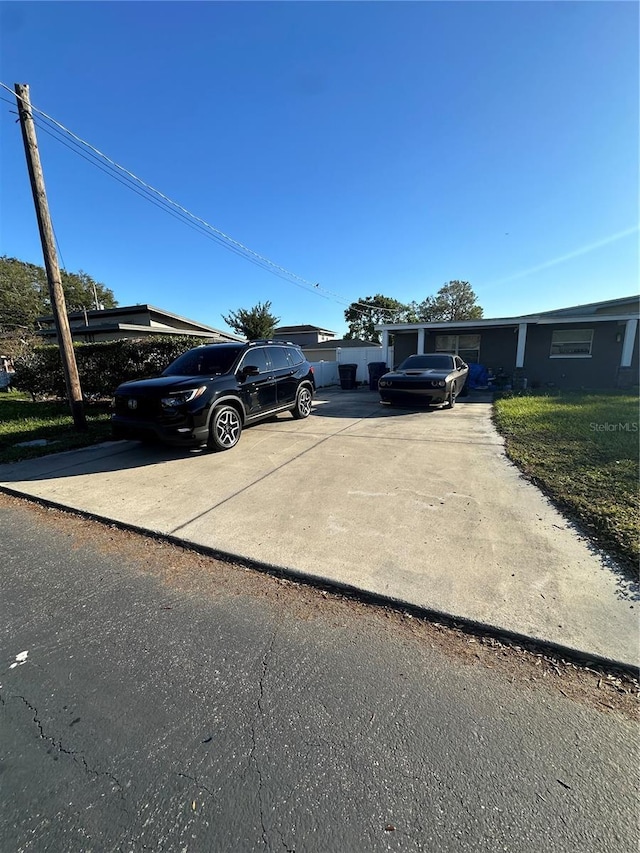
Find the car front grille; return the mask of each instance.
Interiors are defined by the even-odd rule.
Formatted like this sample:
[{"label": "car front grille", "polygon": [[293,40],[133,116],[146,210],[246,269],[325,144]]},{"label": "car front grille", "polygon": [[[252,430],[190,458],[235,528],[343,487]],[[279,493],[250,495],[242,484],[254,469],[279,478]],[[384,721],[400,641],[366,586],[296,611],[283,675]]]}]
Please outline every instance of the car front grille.
[{"label": "car front grille", "polygon": [[115,399],[115,411],[117,415],[133,420],[145,420],[158,415],[160,412],[160,405],[158,400],[151,398],[135,397],[124,395],[117,395]]},{"label": "car front grille", "polygon": [[402,379],[398,380],[393,380],[390,386],[388,386],[396,390],[409,390],[418,391],[435,388],[439,387],[437,381],[425,380],[407,380]]}]

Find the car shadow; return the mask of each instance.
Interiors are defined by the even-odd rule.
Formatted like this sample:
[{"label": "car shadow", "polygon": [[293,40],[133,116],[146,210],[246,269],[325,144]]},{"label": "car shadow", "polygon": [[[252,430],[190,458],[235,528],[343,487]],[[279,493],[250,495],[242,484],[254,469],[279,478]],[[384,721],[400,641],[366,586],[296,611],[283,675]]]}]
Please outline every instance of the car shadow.
[{"label": "car shadow", "polygon": [[[127,440],[105,442],[77,450],[64,452],[8,464],[0,465],[0,482],[10,489],[12,483],[33,482],[157,466],[169,462],[206,456],[223,461],[227,457],[227,453],[214,453],[206,448],[173,447],[157,442],[143,442]],[[440,406],[431,406],[411,404],[389,406],[381,403],[378,393],[365,388],[346,391],[331,388],[317,390],[310,419],[325,418],[347,420],[352,419],[399,418],[417,414],[443,416],[452,410]],[[265,423],[275,423],[293,418],[290,413],[282,413],[245,428],[245,434]],[[236,450],[231,452],[242,453],[242,439]],[[473,402],[470,397],[464,399]],[[476,402],[487,402],[483,399]]]},{"label": "car shadow", "polygon": [[[438,414],[442,415],[452,410],[444,404],[431,405],[414,401],[400,402],[389,404],[382,403],[378,392],[365,388],[345,390],[330,388],[316,391],[312,416],[328,418],[369,417],[398,417],[415,414],[433,415]],[[476,403],[488,404],[493,401],[493,395],[489,392],[471,392],[464,397],[457,396],[455,407]]]},{"label": "car shadow", "polygon": [[0,466],[0,482],[10,488],[12,482],[20,482],[35,481],[87,475],[95,473],[105,473],[156,465],[180,459],[187,459],[195,455],[211,454],[207,449],[171,447],[157,443],[146,443],[129,440],[110,441],[78,450],[64,452]]}]

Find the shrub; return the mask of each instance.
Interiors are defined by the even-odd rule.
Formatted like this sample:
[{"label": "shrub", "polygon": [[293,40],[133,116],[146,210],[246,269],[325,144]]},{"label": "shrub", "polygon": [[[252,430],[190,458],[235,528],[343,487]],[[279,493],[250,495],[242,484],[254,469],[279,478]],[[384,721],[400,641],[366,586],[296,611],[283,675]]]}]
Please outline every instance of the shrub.
[{"label": "shrub", "polygon": [[[126,339],[100,343],[75,343],[74,349],[84,396],[109,397],[121,382],[157,375],[172,361],[183,352],[199,344],[190,336],[157,336],[138,340]],[[64,398],[66,393],[63,369],[58,345],[43,345],[32,348],[15,359],[14,387],[30,393],[33,398],[48,396]]]}]

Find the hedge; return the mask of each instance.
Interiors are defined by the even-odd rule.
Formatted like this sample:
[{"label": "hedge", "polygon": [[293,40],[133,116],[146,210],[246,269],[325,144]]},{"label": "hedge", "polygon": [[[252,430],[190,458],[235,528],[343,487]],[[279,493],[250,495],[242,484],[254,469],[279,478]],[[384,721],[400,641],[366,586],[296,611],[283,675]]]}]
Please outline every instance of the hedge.
[{"label": "hedge", "polygon": [[[84,397],[110,397],[121,382],[157,375],[172,361],[185,351],[198,345],[194,338],[187,336],[154,336],[139,340],[126,339],[100,343],[73,343]],[[35,347],[15,360],[15,374],[11,382],[15,388],[30,393],[33,398],[55,396],[63,399],[66,395],[64,376],[58,345],[44,345]]]}]

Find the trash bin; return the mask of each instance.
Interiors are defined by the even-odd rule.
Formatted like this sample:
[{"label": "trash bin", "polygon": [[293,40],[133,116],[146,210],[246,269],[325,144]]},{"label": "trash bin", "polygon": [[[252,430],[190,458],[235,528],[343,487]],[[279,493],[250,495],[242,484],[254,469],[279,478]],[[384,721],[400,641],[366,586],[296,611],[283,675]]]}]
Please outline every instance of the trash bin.
[{"label": "trash bin", "polygon": [[378,382],[381,377],[390,370],[385,363],[387,362],[371,362],[368,364],[369,378],[369,389],[376,392],[378,389]]},{"label": "trash bin", "polygon": [[356,380],[357,364],[339,364],[338,368],[340,381],[341,390],[353,390],[357,388]]}]

